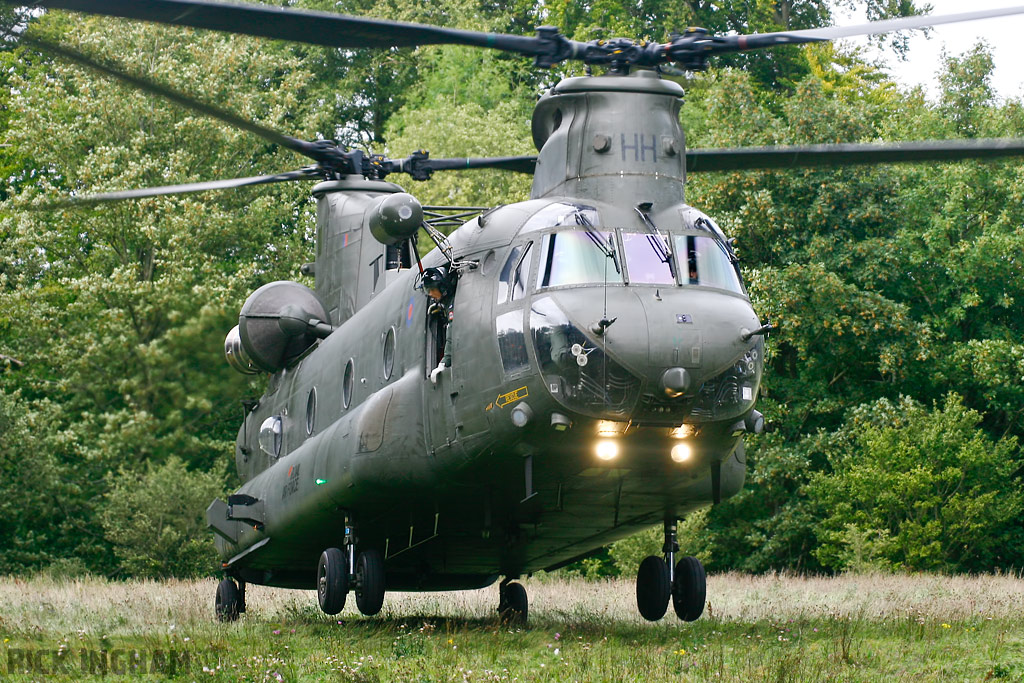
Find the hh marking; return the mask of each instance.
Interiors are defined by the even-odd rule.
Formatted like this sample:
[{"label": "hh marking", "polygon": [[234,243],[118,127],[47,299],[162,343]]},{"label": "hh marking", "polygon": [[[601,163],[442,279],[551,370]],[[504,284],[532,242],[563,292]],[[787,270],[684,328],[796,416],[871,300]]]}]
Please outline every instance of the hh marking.
[{"label": "hh marking", "polygon": [[494,403],[500,408],[520,400],[528,396],[528,388],[523,386],[514,391],[499,395]]},{"label": "hh marking", "polygon": [[625,133],[621,133],[621,150],[622,162],[627,160],[627,150],[633,150],[634,161],[647,161],[646,156],[646,152],[650,152],[652,157],[651,162],[657,162],[657,151],[655,141],[655,136],[651,135],[650,145],[646,144],[646,135],[642,133],[633,133],[633,144],[627,144],[627,138]]}]

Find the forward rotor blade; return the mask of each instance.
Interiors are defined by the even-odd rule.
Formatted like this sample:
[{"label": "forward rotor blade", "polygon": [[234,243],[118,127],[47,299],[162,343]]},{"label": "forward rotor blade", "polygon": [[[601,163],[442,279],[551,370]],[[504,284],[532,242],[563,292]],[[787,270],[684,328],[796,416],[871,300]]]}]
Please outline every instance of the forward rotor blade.
[{"label": "forward rotor blade", "polygon": [[715,54],[764,48],[781,45],[828,41],[854,36],[875,35],[901,30],[928,28],[932,26],[1020,14],[1024,14],[1024,5],[1015,7],[968,12],[946,15],[925,15],[899,18],[843,27],[832,27],[736,36],[716,36],[706,49],[710,54]]},{"label": "forward rotor blade", "polygon": [[1024,138],[927,141],[884,144],[848,144],[710,149],[691,149],[686,151],[686,167],[688,172],[700,172],[800,168],[886,163],[905,163],[931,161],[981,160],[1019,156],[1024,156]]},{"label": "forward rotor blade", "polygon": [[530,174],[534,172],[536,164],[537,155],[529,156],[482,158],[464,158],[430,159],[426,162],[431,171],[471,169],[484,169],[488,168],[506,170]]},{"label": "forward rotor blade", "polygon": [[101,203],[168,195],[189,193],[242,187],[322,178],[323,174],[318,168],[310,167],[278,174],[182,184],[138,189],[75,197],[31,206],[35,210],[41,210],[85,206]]},{"label": "forward rotor blade", "polygon": [[458,44],[498,49],[533,56],[548,52],[548,42],[534,37],[461,30],[427,25],[350,16],[324,12],[258,5],[246,5],[205,0],[40,0],[34,4],[44,7],[84,12],[213,30],[341,48],[378,47],[409,47],[434,44]]},{"label": "forward rotor blade", "polygon": [[166,99],[185,108],[217,119],[231,126],[254,134],[270,142],[291,150],[317,161],[328,162],[334,159],[329,148],[285,135],[183,94],[165,86],[143,78],[129,74],[115,67],[101,63],[73,49],[30,35],[21,35],[21,40],[42,50],[61,57],[138,88],[146,92]]}]

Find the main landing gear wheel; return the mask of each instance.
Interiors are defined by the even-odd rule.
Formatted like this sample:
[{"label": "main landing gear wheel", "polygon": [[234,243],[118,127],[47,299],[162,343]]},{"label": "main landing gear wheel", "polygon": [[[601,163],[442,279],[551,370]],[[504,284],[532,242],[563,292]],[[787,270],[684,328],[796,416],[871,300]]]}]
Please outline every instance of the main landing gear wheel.
[{"label": "main landing gear wheel", "polygon": [[229,578],[225,578],[219,584],[216,591],[215,613],[218,621],[225,622],[234,621],[238,619],[240,612],[244,611],[241,595],[238,587],[234,581]]},{"label": "main landing gear wheel", "polygon": [[696,557],[688,556],[680,559],[675,568],[675,573],[672,585],[672,596],[673,608],[680,620],[689,622],[697,620],[702,614],[705,606],[706,598],[706,574],[700,561]]},{"label": "main landing gear wheel", "polygon": [[382,608],[385,592],[385,577],[382,558],[377,550],[369,550],[360,553],[356,563],[355,574],[355,588],[357,607],[362,614],[368,616],[376,615]]},{"label": "main landing gear wheel", "polygon": [[320,608],[325,614],[332,615],[338,614],[344,608],[349,587],[348,564],[345,554],[339,548],[329,548],[321,554],[317,571],[317,595]]},{"label": "main landing gear wheel", "polygon": [[647,621],[656,621],[662,618],[666,613],[671,592],[671,585],[668,566],[663,558],[651,555],[645,558],[641,563],[638,570],[636,586],[637,605],[640,613]]},{"label": "main landing gear wheel", "polygon": [[523,626],[527,623],[528,615],[528,598],[525,588],[517,582],[502,583],[499,587],[499,604],[498,609],[500,621],[507,624]]}]

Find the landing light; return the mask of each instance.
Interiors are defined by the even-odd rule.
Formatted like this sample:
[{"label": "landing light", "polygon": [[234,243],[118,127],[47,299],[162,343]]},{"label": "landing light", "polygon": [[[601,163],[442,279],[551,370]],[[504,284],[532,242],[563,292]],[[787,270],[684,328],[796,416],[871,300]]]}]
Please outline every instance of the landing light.
[{"label": "landing light", "polygon": [[604,420],[599,420],[597,424],[597,435],[603,438],[619,436],[623,434],[627,425],[626,423]]},{"label": "landing light", "polygon": [[619,446],[615,441],[609,440],[603,440],[597,442],[595,449],[596,456],[604,461],[609,461],[617,457],[619,452]]},{"label": "landing light", "polygon": [[674,462],[681,463],[688,461],[692,455],[692,449],[688,444],[680,443],[672,447],[671,451],[671,457]]},{"label": "landing light", "polygon": [[685,424],[670,430],[670,437],[676,439],[682,439],[694,435],[694,429],[689,425]]}]

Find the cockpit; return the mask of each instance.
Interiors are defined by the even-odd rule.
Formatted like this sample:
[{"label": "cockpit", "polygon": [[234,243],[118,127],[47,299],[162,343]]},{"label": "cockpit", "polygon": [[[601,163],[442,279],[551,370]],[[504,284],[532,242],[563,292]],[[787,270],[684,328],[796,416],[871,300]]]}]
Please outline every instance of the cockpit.
[{"label": "cockpit", "polygon": [[[667,230],[651,226],[649,230],[613,229],[599,225],[598,212],[595,208],[555,202],[537,212],[519,230],[520,237],[538,231],[538,249],[540,262],[537,289],[584,285],[668,285],[713,287],[746,296],[731,246],[719,229],[710,219],[702,215],[691,226],[677,225]],[[499,300],[513,287],[524,288],[524,278],[530,267],[527,251],[535,245],[532,241],[514,248],[502,271],[499,286]]]},{"label": "cockpit", "polygon": [[[742,321],[753,329],[757,327],[730,242],[709,218],[685,206],[671,225],[655,226],[645,214],[642,221],[618,210],[603,226],[597,208],[554,202],[538,210],[523,223],[498,272],[495,307],[495,328],[504,376],[509,380],[538,370],[550,395],[572,411],[606,419],[656,420],[684,409],[694,421],[727,419],[741,414],[752,405],[761,377],[763,341],[740,342],[739,323],[734,340],[720,345],[722,319]],[[671,387],[659,386],[659,378],[670,369],[693,380],[687,391],[671,391]],[[611,227],[609,222],[633,227]]]}]

